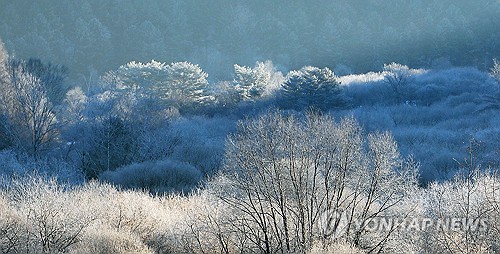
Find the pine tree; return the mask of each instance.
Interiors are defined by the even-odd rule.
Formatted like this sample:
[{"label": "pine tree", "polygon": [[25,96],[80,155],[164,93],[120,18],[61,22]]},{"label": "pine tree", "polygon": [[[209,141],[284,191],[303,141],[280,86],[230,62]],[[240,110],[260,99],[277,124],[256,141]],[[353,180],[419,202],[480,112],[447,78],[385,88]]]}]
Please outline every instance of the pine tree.
[{"label": "pine tree", "polygon": [[322,69],[310,66],[306,66],[299,70],[295,71],[291,71],[288,75],[286,80],[282,87],[283,106],[286,108],[303,109],[307,107],[312,107],[324,110],[343,104],[339,95],[340,93],[339,81],[333,72],[326,67]]},{"label": "pine tree", "polygon": [[239,92],[241,96],[242,100],[254,100],[259,97],[263,96],[266,86],[270,83],[271,77],[271,72],[266,69],[265,63],[260,62],[253,68],[244,66],[234,65],[235,72],[234,83],[236,88]]}]

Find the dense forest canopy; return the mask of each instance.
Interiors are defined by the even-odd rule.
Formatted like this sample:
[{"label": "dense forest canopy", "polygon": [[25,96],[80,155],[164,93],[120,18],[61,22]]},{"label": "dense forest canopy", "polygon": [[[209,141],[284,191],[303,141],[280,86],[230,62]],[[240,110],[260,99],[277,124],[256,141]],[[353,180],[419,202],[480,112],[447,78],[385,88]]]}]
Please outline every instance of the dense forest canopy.
[{"label": "dense forest canopy", "polygon": [[153,59],[164,62],[189,61],[200,65],[210,76],[210,80],[220,80],[229,78],[233,64],[251,65],[257,61],[271,60],[283,70],[297,69],[305,65],[324,66],[344,72],[354,72],[359,73],[379,69],[384,63],[397,62],[414,67],[426,67],[450,63],[454,65],[474,65],[483,70],[488,69],[492,59],[500,54],[500,31],[499,26],[500,6],[496,0],[459,1],[453,0],[367,0],[273,1],[235,1],[225,0],[203,1],[193,0],[179,1],[175,0],[65,1],[3,1],[0,11],[0,35],[9,50],[21,58],[38,57],[70,67],[72,80],[87,80],[132,60],[145,62]]}]

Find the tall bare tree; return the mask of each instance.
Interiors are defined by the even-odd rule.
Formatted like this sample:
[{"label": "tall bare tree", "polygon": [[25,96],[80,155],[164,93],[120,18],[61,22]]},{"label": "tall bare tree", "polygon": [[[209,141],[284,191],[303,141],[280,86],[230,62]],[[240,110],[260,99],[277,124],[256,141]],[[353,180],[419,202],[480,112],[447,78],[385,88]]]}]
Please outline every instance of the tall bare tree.
[{"label": "tall bare tree", "polygon": [[[382,250],[391,232],[381,236],[370,236],[365,229],[367,222],[372,218],[386,214],[405,198],[416,183],[416,167],[404,167],[396,144],[390,133],[377,133],[366,136],[353,118],[346,118],[337,124],[331,117],[315,114],[308,114],[303,121],[301,116],[286,116],[279,112],[272,112],[258,118],[241,123],[238,132],[227,140],[224,173],[213,185],[218,192],[219,197],[241,214],[237,223],[241,229],[246,229],[248,240],[256,251],[267,253],[282,252],[286,253],[307,251],[317,241],[331,241],[334,233],[340,232],[335,238],[346,240],[364,249],[375,252]],[[347,228],[334,218],[323,218],[330,214],[344,214],[349,219]]]},{"label": "tall bare tree", "polygon": [[57,130],[56,126],[57,122],[53,105],[47,96],[47,91],[39,79],[29,73],[17,68],[9,68],[8,80],[4,84],[1,98],[1,111],[5,118],[1,122],[4,131],[11,142],[16,147],[22,149],[37,158],[45,147],[48,144],[56,138],[57,134]]}]

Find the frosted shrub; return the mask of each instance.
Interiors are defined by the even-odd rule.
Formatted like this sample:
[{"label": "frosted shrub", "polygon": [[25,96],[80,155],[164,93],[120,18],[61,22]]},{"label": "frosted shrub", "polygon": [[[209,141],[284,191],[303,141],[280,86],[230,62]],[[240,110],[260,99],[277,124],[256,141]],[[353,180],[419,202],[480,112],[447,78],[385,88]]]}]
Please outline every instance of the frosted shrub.
[{"label": "frosted shrub", "polygon": [[351,106],[371,105],[378,104],[383,104],[390,100],[388,96],[387,88],[383,82],[384,80],[384,74],[379,72],[371,72],[363,74],[355,74],[344,76],[339,77],[339,81],[345,95],[350,101]]},{"label": "frosted shrub", "polygon": [[[500,231],[498,227],[500,220],[500,209],[498,209],[500,202],[500,182],[497,175],[490,173],[481,173],[477,168],[473,170],[457,177],[449,182],[431,184],[429,188],[421,192],[422,200],[418,215],[423,217],[445,221],[450,218],[457,218],[467,220],[469,224],[460,224],[461,226],[468,225],[475,225],[470,222],[477,222],[477,226],[472,226],[466,229],[462,228],[455,230],[446,228],[438,230],[431,229],[424,231],[418,231],[414,232],[410,235],[402,236],[401,242],[409,243],[408,238],[414,244],[414,248],[422,252],[426,252],[441,253],[445,252],[458,253],[497,253],[500,249]],[[477,221],[485,221],[485,225]]]},{"label": "frosted shrub", "polygon": [[361,74],[352,74],[338,77],[341,84],[341,86],[350,86],[350,85],[366,83],[382,81],[384,80],[384,73],[376,72],[367,72],[369,73]]},{"label": "frosted shrub", "polygon": [[188,163],[194,166],[207,176],[211,176],[214,172],[220,168],[223,152],[224,154],[224,144],[227,134],[234,129],[235,123],[234,119],[222,117],[206,118],[208,117],[193,117],[180,119],[172,123],[171,131],[175,145],[172,150],[170,158]]},{"label": "frosted shrub", "polygon": [[[75,187],[63,186],[52,180],[46,180],[36,177],[26,177],[21,180],[14,179],[9,187],[0,190],[0,251],[10,253],[223,253],[265,252],[265,233],[269,233],[269,252],[279,252],[280,239],[285,240],[286,225],[282,219],[286,216],[291,247],[304,253],[360,253],[373,250],[391,253],[436,252],[493,253],[499,250],[500,197],[498,176],[492,173],[467,173],[449,182],[431,184],[427,189],[415,190],[415,172],[419,165],[409,159],[404,164],[398,159],[396,147],[387,133],[370,134],[365,138],[349,119],[339,123],[333,137],[319,134],[334,130],[329,126],[321,125],[325,119],[316,117],[309,120],[309,132],[324,150],[317,155],[331,149],[339,161],[330,161],[323,157],[317,165],[322,175],[314,175],[314,168],[300,167],[300,160],[288,161],[295,164],[279,164],[290,170],[273,172],[280,174],[271,178],[255,176],[245,183],[235,175],[221,174],[208,182],[208,188],[186,195],[154,196],[146,192],[131,190],[119,190],[111,185],[91,182]],[[345,232],[336,238],[325,238],[315,225],[309,228],[309,220],[320,220],[322,204],[335,210],[348,212],[357,220],[380,217],[409,218],[439,218],[450,216],[488,219],[488,232],[411,231],[377,232],[359,230],[354,222],[349,232]],[[311,242],[299,242],[303,232],[307,236],[312,232]],[[319,202],[319,197],[332,198],[333,204]],[[285,151],[288,143],[284,142],[285,147],[277,148],[278,155]],[[327,190],[323,179],[326,175],[329,180]],[[331,171],[325,170],[322,165],[331,165]],[[249,200],[253,201],[257,210],[253,210]],[[331,140],[346,141],[342,145]],[[251,192],[256,196],[239,195]],[[280,200],[287,203],[280,209]],[[254,218],[263,218],[268,225]],[[280,135],[275,132],[270,141]],[[296,156],[307,150],[298,150]],[[341,204],[334,205],[338,197]],[[244,186],[252,188],[235,190]],[[256,161],[257,156],[247,162]]]},{"label": "frosted shrub", "polygon": [[248,228],[241,227],[241,213],[233,209],[222,201],[210,191],[201,190],[187,197],[172,196],[164,200],[166,216],[163,216],[163,227],[159,229],[158,239],[154,242],[161,247],[162,252],[181,253],[243,253],[257,250],[247,241],[249,240],[244,233]]},{"label": "frosted shrub", "polygon": [[[186,141],[175,150],[172,156],[177,159],[185,161],[199,169],[203,175],[210,176],[219,169],[221,163],[221,159],[223,152],[220,145],[212,143],[207,140],[202,140],[192,139],[191,142],[186,142]],[[186,140],[189,141],[190,139]]]},{"label": "frosted shrub", "polygon": [[23,233],[22,231],[25,227],[25,225],[19,214],[11,207],[7,199],[4,197],[2,192],[0,192],[0,253],[6,253],[21,252],[21,244]]},{"label": "frosted shrub", "polygon": [[134,191],[120,191],[113,187],[107,184],[100,184],[96,182],[92,182],[77,191],[81,200],[89,200],[90,211],[97,219],[90,227],[86,229],[82,237],[82,241],[76,245],[71,249],[76,253],[150,253],[154,252],[147,246],[156,233],[164,215],[167,214],[162,208],[161,203],[155,198],[144,192]]},{"label": "frosted shrub", "polygon": [[326,246],[322,246],[319,242],[318,244],[313,246],[307,253],[308,254],[329,254],[333,253],[338,254],[361,254],[365,253],[365,252],[357,248],[351,244],[349,243],[343,242],[339,242]]},{"label": "frosted shrub", "polygon": [[80,201],[85,200],[88,208],[86,212],[94,215],[96,219],[92,225],[86,229],[82,237],[82,241],[72,248],[76,253],[92,253],[96,250],[102,249],[104,254],[108,251],[111,253],[121,253],[126,252],[141,253],[160,252],[164,249],[163,245],[172,245],[173,243],[168,240],[171,234],[169,230],[177,220],[176,216],[165,206],[161,198],[152,196],[147,192],[124,190],[118,190],[114,187],[108,184],[103,184],[96,182],[92,182],[83,186],[76,191]]},{"label": "frosted shrub", "polygon": [[78,197],[74,196],[72,191],[64,191],[63,186],[59,186],[55,181],[46,181],[40,178],[30,176],[13,182],[7,196],[12,202],[12,207],[16,210],[20,217],[25,218],[26,222],[22,232],[21,244],[23,251],[36,253],[41,252],[64,252],[71,246],[81,240],[82,234],[85,228],[89,226],[90,222],[94,220],[93,214],[86,209],[84,202],[79,202]]},{"label": "frosted shrub", "polygon": [[15,179],[32,176],[39,174],[48,177],[53,177],[68,183],[79,183],[83,182],[83,174],[75,167],[64,161],[57,159],[52,159],[46,158],[35,160],[25,154],[18,155],[14,152],[10,150],[3,151],[0,151],[0,188],[3,185],[7,185]]},{"label": "frosted shrub", "polygon": [[102,227],[88,229],[83,236],[84,237],[82,241],[78,243],[70,249],[69,253],[76,254],[84,254],[88,253],[105,254],[135,253],[153,253],[137,236],[129,232],[123,231],[119,231],[115,229],[111,229],[104,226],[100,226]]},{"label": "frosted shrub", "polygon": [[106,171],[101,174],[100,179],[128,188],[143,189],[149,189],[156,192],[163,192],[173,190],[179,191],[188,190],[197,184],[202,178],[201,172],[189,164],[177,161],[169,160],[163,160],[161,161],[149,161],[141,163],[135,163],[118,169],[114,171]]},{"label": "frosted shrub", "polygon": [[465,93],[483,93],[488,91],[491,87],[491,81],[486,73],[484,73],[475,68],[456,67],[448,69],[427,71],[413,76],[414,86],[416,99],[427,103],[426,104],[434,103],[447,97],[459,95]]}]

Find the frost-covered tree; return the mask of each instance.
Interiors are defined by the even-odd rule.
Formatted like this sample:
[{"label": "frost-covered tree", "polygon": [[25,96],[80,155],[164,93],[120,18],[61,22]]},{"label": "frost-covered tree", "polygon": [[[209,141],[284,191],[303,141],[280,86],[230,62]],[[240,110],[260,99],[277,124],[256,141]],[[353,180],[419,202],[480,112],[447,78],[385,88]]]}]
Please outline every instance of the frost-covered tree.
[{"label": "frost-covered tree", "polygon": [[457,218],[461,221],[458,226],[452,223],[448,228],[428,230],[413,236],[422,239],[420,249],[435,252],[466,253],[490,253],[497,252],[500,248],[500,226],[500,179],[496,171],[489,169],[481,169],[480,165],[476,163],[475,153],[476,145],[471,141],[469,148],[469,155],[464,161],[459,163],[460,171],[453,179],[443,183],[433,183],[424,191],[424,214],[432,219],[444,221]]},{"label": "frost-covered tree", "polygon": [[243,100],[252,101],[262,96],[270,93],[272,89],[276,89],[280,84],[275,83],[282,83],[282,76],[280,72],[278,72],[270,61],[264,62],[257,62],[254,68],[234,64],[234,78],[233,82],[240,95]]},{"label": "frost-covered tree", "polygon": [[283,106],[287,108],[303,109],[307,107],[314,107],[320,109],[326,109],[341,105],[342,101],[340,97],[340,84],[337,77],[331,70],[326,67],[322,69],[310,66],[306,66],[299,70],[288,73],[285,81],[281,88],[282,100]]},{"label": "frost-covered tree", "polygon": [[500,84],[500,62],[496,59],[494,59],[493,62],[493,66],[490,70],[490,73],[493,78],[495,78]]},{"label": "frost-covered tree", "polygon": [[149,114],[144,113],[144,107],[138,103],[137,95],[129,91],[119,91],[113,90],[87,96],[78,87],[69,91],[59,111],[61,120],[65,124],[61,130],[61,135],[66,141],[66,145],[61,149],[66,159],[71,161],[83,171],[87,178],[96,178],[102,171],[111,170],[131,162],[136,152],[136,139],[142,132],[143,125],[149,125],[153,122],[147,121],[148,117],[158,117],[153,106]]},{"label": "frost-covered tree", "polygon": [[101,88],[100,95],[96,96],[96,101],[101,101],[105,100],[111,102],[113,109],[113,114],[123,119],[133,119],[138,120],[148,118],[149,114],[145,114],[146,111],[153,113],[157,113],[166,107],[165,103],[155,89],[158,86],[166,82],[167,74],[167,65],[163,63],[152,60],[151,62],[145,63],[137,62],[133,61],[119,67],[118,70],[107,72],[101,79]]},{"label": "frost-covered tree", "polygon": [[213,87],[214,101],[215,99],[216,104],[221,110],[226,109],[235,108],[241,100],[241,95],[239,90],[235,87],[233,82],[229,81],[221,81],[214,84]]},{"label": "frost-covered tree", "polygon": [[87,178],[94,179],[98,177],[101,172],[108,170],[114,170],[119,167],[131,163],[137,150],[136,140],[138,133],[134,133],[132,126],[128,122],[116,117],[111,116],[103,120],[90,127],[87,134],[86,140],[81,140],[87,144],[87,145],[82,152],[82,168]]},{"label": "frost-covered tree", "polygon": [[58,65],[46,64],[38,59],[31,59],[27,61],[14,59],[6,59],[7,55],[0,45],[0,77],[0,87],[2,91],[0,95],[0,139],[5,140],[4,144],[12,145],[38,158],[41,151],[50,143],[55,140],[58,133],[56,128],[57,120],[53,100],[62,101],[62,96],[66,91],[64,81],[67,74],[67,68]]},{"label": "frost-covered tree", "polygon": [[[7,106],[8,100],[8,96],[6,96],[7,91],[9,91],[9,86],[8,88],[9,81],[7,68],[8,60],[8,55],[6,50],[5,50],[3,42],[0,39],[0,90],[3,91],[0,95],[0,104],[2,105],[0,109],[0,123],[5,123],[7,119],[6,111],[4,106]],[[7,130],[5,129],[3,124],[0,124],[0,143],[3,145],[0,145],[0,149],[3,149],[7,147],[9,143],[9,139],[7,134]]]},{"label": "frost-covered tree", "polygon": [[101,78],[104,89],[110,89],[123,94],[128,93],[139,99],[149,98],[161,101],[164,105],[169,106],[180,107],[197,103],[205,103],[212,100],[208,87],[207,74],[197,65],[187,62],[178,62],[168,65],[164,63],[153,60],[151,62],[143,63],[134,61],[119,67],[117,71],[108,72]]},{"label": "frost-covered tree", "polygon": [[[337,124],[331,117],[309,114],[304,121],[293,115],[286,116],[279,112],[272,112],[253,119],[241,122],[237,132],[229,137],[227,142],[223,174],[210,183],[211,190],[238,213],[237,229],[239,233],[247,234],[248,241],[255,244],[249,247],[258,252],[270,253],[279,252],[299,252],[308,250],[316,240],[325,243],[333,241],[331,233],[323,227],[325,213],[346,213],[350,219],[347,228],[342,228],[344,233],[335,237],[351,242],[362,249],[377,251],[384,249],[384,243],[390,232],[383,236],[371,236],[364,230],[365,223],[371,218],[383,215],[401,202],[416,186],[417,166],[405,166],[400,157],[396,143],[389,133],[376,133],[365,136],[362,129],[353,119],[347,118]],[[340,228],[337,220],[329,229],[334,231]],[[353,221],[362,221],[360,225],[354,225]]]},{"label": "frost-covered tree", "polygon": [[10,59],[9,64],[9,68],[16,69],[20,69],[24,72],[30,73],[32,75],[38,78],[43,85],[47,91],[47,95],[52,102],[57,105],[63,100],[66,93],[69,89],[69,85],[65,82],[69,72],[68,68],[62,65],[58,65],[50,63],[44,63],[39,59],[31,58],[27,60]]},{"label": "frost-covered tree", "polygon": [[172,160],[164,160],[160,161],[149,161],[141,163],[136,163],[119,168],[114,171],[104,171],[99,178],[101,179],[125,188],[138,189],[146,189],[153,193],[181,192],[188,192],[192,187],[196,186],[201,179],[201,172],[190,164]]},{"label": "frost-covered tree", "polygon": [[[0,232],[0,249],[5,253],[54,253],[67,252],[71,246],[79,242],[82,238],[84,231],[94,219],[95,215],[89,212],[88,207],[82,196],[78,197],[77,192],[67,191],[70,187],[57,184],[55,180],[45,180],[37,176],[28,176],[21,179],[12,180],[8,188],[0,190],[0,224],[2,228]],[[2,232],[8,228],[9,232]]]},{"label": "frost-covered tree", "polygon": [[161,99],[177,102],[181,105],[185,104],[200,103],[206,103],[212,100],[212,98],[209,92],[207,79],[208,75],[197,65],[187,62],[176,62],[167,66],[167,73],[166,82],[158,85],[156,89]]},{"label": "frost-covered tree", "polygon": [[493,59],[493,67],[491,68],[489,73],[491,77],[495,79],[496,83],[492,84],[492,90],[490,93],[482,95],[482,99],[485,104],[482,110],[487,110],[492,109],[496,110],[500,109],[500,63],[497,59]]},{"label": "frost-covered tree", "polygon": [[7,68],[8,61],[9,57],[7,52],[2,41],[0,40],[0,88],[2,88],[3,84],[3,83],[7,82],[8,77]]},{"label": "frost-covered tree", "polygon": [[153,60],[147,63],[137,62],[133,61],[121,66],[115,71],[109,72],[101,78],[105,86],[116,86],[117,89],[124,89],[131,90],[135,92],[145,92],[144,90],[150,89],[159,83],[165,82],[167,74],[167,64]]},{"label": "frost-covered tree", "polygon": [[243,100],[252,100],[252,98],[256,98],[262,95],[264,89],[269,76],[264,73],[260,73],[252,68],[235,64],[234,67],[234,83],[240,94]]},{"label": "frost-covered tree", "polygon": [[9,68],[9,78],[3,89],[1,96],[0,111],[5,117],[1,122],[3,131],[13,145],[27,152],[36,157],[38,157],[45,146],[57,138],[57,122],[54,107],[48,97],[46,89],[40,79],[36,77],[22,68]]},{"label": "frost-covered tree", "polygon": [[62,104],[62,109],[59,111],[62,111],[64,119],[67,124],[76,124],[80,121],[84,120],[85,116],[84,115],[84,111],[86,107],[88,102],[88,98],[85,94],[80,87],[75,87],[67,92]]},{"label": "frost-covered tree", "polygon": [[414,73],[408,66],[393,62],[389,64],[384,64],[383,69],[384,79],[385,83],[389,85],[390,88],[394,94],[397,103],[402,103],[404,99],[408,92],[409,86],[411,81]]}]

